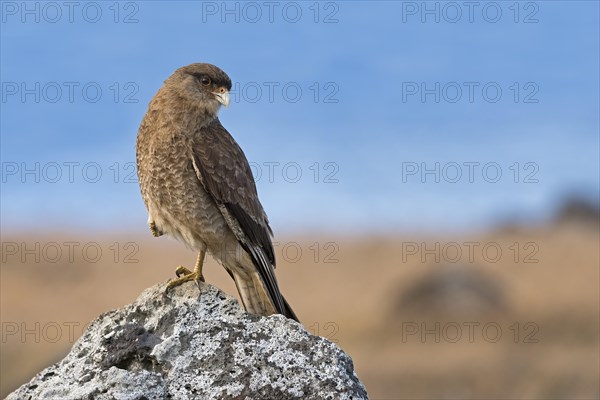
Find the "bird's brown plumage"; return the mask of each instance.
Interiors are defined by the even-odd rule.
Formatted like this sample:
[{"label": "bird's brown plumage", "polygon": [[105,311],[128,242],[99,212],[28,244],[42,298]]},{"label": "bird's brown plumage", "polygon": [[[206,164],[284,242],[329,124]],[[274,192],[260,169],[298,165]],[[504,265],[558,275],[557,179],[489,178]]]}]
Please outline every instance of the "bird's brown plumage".
[{"label": "bird's brown plumage", "polygon": [[222,263],[234,280],[246,309],[256,314],[267,315],[277,312],[297,320],[295,315],[281,294],[274,274],[275,258],[271,238],[272,232],[266,215],[259,200],[249,164],[242,150],[216,117],[218,110],[232,84],[229,77],[217,67],[209,64],[193,64],[177,70],[165,83],[151,101],[138,133],[137,148],[138,175],[143,199],[149,212],[149,221],[160,234],[164,233],[175,237],[199,252],[208,250]]}]

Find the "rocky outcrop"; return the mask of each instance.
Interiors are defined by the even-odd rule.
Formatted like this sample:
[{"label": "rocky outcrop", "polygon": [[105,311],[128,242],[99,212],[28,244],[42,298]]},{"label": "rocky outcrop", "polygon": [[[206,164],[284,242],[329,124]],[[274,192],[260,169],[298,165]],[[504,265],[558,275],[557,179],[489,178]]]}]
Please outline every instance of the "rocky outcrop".
[{"label": "rocky outcrop", "polygon": [[367,399],[366,391],[354,372],[352,359],[330,341],[310,334],[299,324],[282,316],[258,317],[245,313],[235,300],[213,286],[204,284],[200,290],[192,283],[187,283],[165,294],[165,284],[146,289],[135,302],[121,309],[107,312],[93,321],[65,358],[36,375],[32,380],[7,397],[11,400],[38,399],[117,399],[121,400],[190,399]]}]

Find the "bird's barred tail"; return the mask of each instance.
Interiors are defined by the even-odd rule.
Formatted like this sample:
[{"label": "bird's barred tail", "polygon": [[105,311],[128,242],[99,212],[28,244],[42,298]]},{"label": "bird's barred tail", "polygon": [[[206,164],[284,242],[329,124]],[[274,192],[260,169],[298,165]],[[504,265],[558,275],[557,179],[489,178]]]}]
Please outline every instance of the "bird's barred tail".
[{"label": "bird's barred tail", "polygon": [[[240,269],[235,271],[230,271],[235,282],[243,304],[247,312],[258,315],[270,315],[278,312],[264,285],[262,280],[258,273],[254,272],[248,272]],[[282,314],[298,322],[298,318],[285,299],[283,299],[284,305],[284,311]]]}]

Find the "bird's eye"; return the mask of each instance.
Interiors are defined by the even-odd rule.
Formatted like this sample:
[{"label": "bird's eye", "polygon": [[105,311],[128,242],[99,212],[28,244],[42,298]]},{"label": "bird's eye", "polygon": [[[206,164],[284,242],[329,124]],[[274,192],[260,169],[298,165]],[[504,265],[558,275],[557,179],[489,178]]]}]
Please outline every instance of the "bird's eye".
[{"label": "bird's eye", "polygon": [[210,78],[206,77],[202,77],[204,78],[201,78],[201,83],[206,86],[210,85],[211,81]]}]

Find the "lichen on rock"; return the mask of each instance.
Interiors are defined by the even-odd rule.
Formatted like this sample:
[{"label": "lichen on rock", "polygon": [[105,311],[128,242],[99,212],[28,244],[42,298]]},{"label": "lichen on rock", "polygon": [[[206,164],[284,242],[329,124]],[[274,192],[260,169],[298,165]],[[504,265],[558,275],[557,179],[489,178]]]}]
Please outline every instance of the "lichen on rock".
[{"label": "lichen on rock", "polygon": [[178,399],[367,399],[365,388],[355,374],[351,358],[327,339],[309,334],[301,324],[279,315],[260,317],[245,313],[235,300],[211,285],[203,284],[200,291],[192,282],[165,293],[165,284],[157,285],[144,291],[135,302],[121,309],[105,313],[92,322],[64,359],[40,372],[29,382],[8,396],[7,400],[40,399],[103,399],[135,400]]}]

